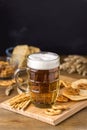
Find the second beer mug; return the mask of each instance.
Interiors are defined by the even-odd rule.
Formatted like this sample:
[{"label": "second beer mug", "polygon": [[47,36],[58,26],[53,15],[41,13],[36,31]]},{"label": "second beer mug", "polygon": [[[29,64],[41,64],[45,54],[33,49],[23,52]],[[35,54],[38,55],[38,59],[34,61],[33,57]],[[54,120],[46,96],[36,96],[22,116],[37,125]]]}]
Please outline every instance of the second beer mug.
[{"label": "second beer mug", "polygon": [[[33,104],[35,104],[35,106],[44,108],[45,107],[51,107],[52,103],[53,105],[55,101],[57,96],[58,96],[59,90],[59,70],[60,60],[59,55],[55,54],[57,53],[47,52],[38,52],[40,53],[35,53],[28,56],[27,63],[27,68],[19,69],[16,71],[15,78],[18,85],[18,89],[19,89],[23,92],[28,92],[30,93],[30,97]],[[20,77],[20,75],[25,77],[23,84],[22,84],[18,81],[18,77]]]}]

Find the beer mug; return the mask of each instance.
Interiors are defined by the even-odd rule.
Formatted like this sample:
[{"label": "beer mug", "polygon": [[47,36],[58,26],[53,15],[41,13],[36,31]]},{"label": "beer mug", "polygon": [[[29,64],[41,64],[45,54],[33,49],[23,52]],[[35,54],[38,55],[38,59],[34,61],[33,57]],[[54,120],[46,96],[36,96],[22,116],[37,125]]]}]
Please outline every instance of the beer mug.
[{"label": "beer mug", "polygon": [[[27,67],[25,68],[18,69],[15,74],[15,78],[17,83],[18,89],[19,89],[23,92],[29,93],[31,101],[35,106],[44,108],[51,107],[51,105],[55,103],[56,97],[58,96],[59,90],[59,73],[60,59],[59,55],[55,54],[57,53],[49,52],[40,52],[38,53],[34,53],[28,56],[27,59]],[[24,77],[24,82],[22,83],[20,83],[18,79],[19,79],[20,75]]]}]

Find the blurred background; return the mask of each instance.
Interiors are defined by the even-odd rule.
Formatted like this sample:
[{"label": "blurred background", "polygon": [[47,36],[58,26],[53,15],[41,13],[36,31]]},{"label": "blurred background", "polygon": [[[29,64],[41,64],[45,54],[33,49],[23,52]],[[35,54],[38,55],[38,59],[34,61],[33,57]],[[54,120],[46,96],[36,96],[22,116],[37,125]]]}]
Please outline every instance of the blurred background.
[{"label": "blurred background", "polygon": [[5,53],[5,49],[7,48],[16,46],[18,44],[27,44],[38,47],[42,50],[47,51],[52,51],[57,53],[61,55],[64,54],[76,54],[87,55],[87,0],[0,0],[0,55],[4,55]]}]

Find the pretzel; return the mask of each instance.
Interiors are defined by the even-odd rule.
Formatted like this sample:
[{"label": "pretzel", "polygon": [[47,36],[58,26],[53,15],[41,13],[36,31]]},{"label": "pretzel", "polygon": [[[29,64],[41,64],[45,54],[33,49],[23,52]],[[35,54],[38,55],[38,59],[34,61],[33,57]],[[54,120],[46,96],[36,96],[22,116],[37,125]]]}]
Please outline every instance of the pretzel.
[{"label": "pretzel", "polygon": [[46,114],[50,116],[58,115],[62,113],[62,110],[58,109],[47,109],[45,110],[45,114]]},{"label": "pretzel", "polygon": [[52,108],[48,109],[45,110],[45,114],[49,115],[50,116],[58,115],[62,113],[63,111],[69,109],[69,107],[65,105],[53,105]]}]

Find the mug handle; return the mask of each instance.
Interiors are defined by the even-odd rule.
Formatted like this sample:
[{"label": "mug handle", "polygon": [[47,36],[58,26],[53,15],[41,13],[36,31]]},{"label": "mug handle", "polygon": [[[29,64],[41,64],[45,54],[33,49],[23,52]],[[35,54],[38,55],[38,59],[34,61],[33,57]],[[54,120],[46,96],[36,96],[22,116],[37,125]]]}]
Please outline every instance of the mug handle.
[{"label": "mug handle", "polygon": [[[27,93],[29,92],[29,68],[19,68],[21,69],[17,69],[15,72],[14,76],[17,86],[17,87],[21,92],[22,94],[22,92]],[[23,79],[23,74],[24,72],[27,76],[27,79],[25,75],[24,78],[26,79]]]}]

